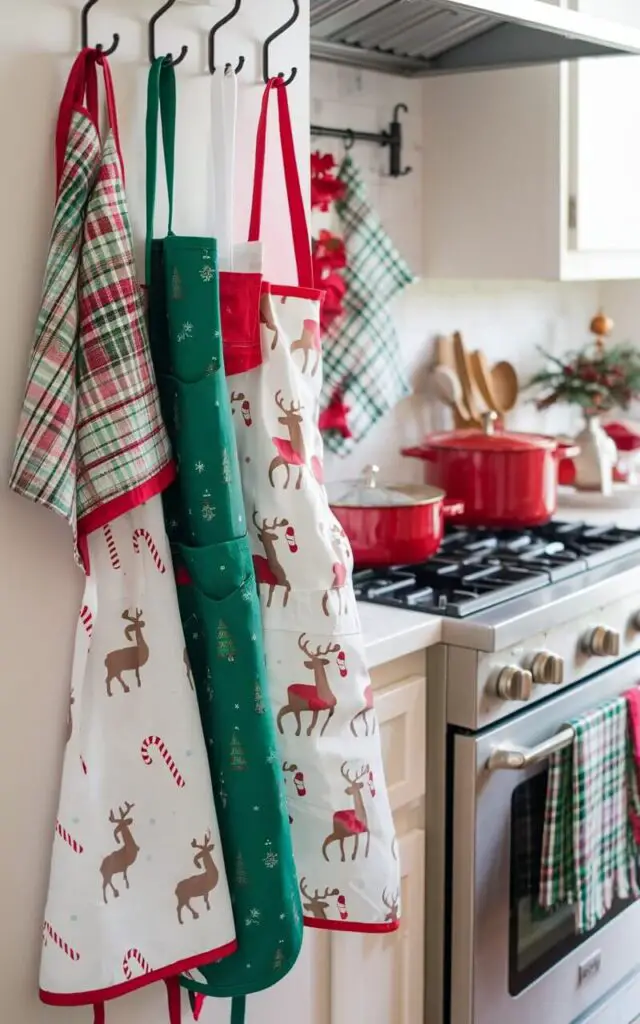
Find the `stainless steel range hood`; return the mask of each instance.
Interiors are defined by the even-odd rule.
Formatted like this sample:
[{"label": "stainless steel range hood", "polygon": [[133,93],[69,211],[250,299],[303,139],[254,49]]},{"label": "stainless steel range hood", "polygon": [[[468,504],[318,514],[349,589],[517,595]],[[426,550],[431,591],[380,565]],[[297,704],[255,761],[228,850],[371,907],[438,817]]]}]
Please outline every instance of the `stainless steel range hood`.
[{"label": "stainless steel range hood", "polygon": [[587,56],[640,54],[640,30],[556,7],[538,0],[371,0],[311,0],[311,57],[351,66],[413,76],[419,76],[550,63]]}]

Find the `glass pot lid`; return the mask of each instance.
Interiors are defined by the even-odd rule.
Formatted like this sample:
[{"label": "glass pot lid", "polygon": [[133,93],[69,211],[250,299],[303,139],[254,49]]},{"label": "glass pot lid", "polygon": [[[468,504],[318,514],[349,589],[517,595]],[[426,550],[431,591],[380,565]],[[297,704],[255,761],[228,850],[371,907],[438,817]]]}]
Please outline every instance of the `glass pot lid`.
[{"label": "glass pot lid", "polygon": [[381,484],[378,480],[379,466],[371,465],[364,468],[361,478],[354,481],[342,481],[327,485],[330,503],[333,507],[354,508],[416,507],[440,502],[445,498],[445,494],[441,489],[424,484]]}]

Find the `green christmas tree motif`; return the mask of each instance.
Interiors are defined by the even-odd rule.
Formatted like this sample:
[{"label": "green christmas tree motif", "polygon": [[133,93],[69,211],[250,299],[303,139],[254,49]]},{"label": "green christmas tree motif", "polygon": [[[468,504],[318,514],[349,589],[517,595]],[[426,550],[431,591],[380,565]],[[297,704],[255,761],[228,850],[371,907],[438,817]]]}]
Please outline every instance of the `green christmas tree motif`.
[{"label": "green christmas tree motif", "polygon": [[233,477],[230,457],[227,449],[225,448],[223,452],[222,465],[222,470],[223,480],[225,484],[229,485],[233,482]]},{"label": "green christmas tree motif", "polygon": [[210,522],[214,520],[216,515],[216,508],[211,501],[211,494],[209,490],[205,490],[202,500],[202,517],[205,522]]},{"label": "green christmas tree motif", "polygon": [[244,771],[248,768],[243,748],[238,737],[234,734],[231,741],[230,758],[230,766],[233,771]]},{"label": "green christmas tree motif", "polygon": [[231,663],[235,661],[235,657],[236,651],[234,642],[225,621],[220,620],[218,624],[216,635],[217,647],[217,657],[222,660],[225,660]]},{"label": "green christmas tree motif", "polygon": [[183,299],[182,282],[178,268],[176,267],[173,272],[172,279],[172,296],[175,301]]},{"label": "green christmas tree motif", "polygon": [[243,857],[241,852],[239,852],[236,859],[235,870],[235,884],[240,887],[245,887],[248,883],[248,877]]},{"label": "green christmas tree motif", "polygon": [[275,953],[273,964],[273,971],[281,971],[284,966],[284,955],[281,949],[278,948]]},{"label": "green christmas tree motif", "polygon": [[262,689],[259,681],[257,681],[255,685],[254,694],[254,709],[257,715],[264,715],[266,712],[266,707],[264,702]]}]

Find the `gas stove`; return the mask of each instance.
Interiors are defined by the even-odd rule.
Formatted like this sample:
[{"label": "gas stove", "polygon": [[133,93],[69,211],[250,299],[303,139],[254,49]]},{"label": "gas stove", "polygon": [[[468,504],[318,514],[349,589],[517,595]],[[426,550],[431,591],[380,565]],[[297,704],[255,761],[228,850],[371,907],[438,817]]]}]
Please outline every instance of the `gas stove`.
[{"label": "gas stove", "polygon": [[421,564],[380,569],[365,569],[354,572],[354,585],[357,600],[459,619],[476,615],[496,606],[623,559],[640,552],[640,530],[621,529],[613,525],[591,525],[581,522],[567,522],[555,520],[545,525],[523,530],[494,530],[483,528],[449,527],[437,556]]}]

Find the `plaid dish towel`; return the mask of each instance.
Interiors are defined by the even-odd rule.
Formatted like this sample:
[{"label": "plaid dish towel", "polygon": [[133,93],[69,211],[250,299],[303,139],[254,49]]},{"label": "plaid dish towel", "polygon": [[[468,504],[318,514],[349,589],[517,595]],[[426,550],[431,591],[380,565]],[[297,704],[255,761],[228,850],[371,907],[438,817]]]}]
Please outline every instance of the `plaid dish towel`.
[{"label": "plaid dish towel", "polygon": [[629,797],[629,819],[632,832],[636,845],[640,847],[640,688],[637,687],[623,694],[627,704],[628,724],[628,775]]},{"label": "plaid dish towel", "polygon": [[575,905],[576,927],[579,933],[590,931],[609,910],[615,897],[626,898],[639,895],[634,848],[628,821],[628,775],[627,705],[624,698],[617,698],[571,721],[575,734],[574,744],[551,756],[550,760],[544,826],[539,901],[542,907],[549,908],[566,901]]},{"label": "plaid dish towel", "polygon": [[325,444],[330,451],[345,456],[408,391],[397,335],[388,307],[392,299],[414,280],[414,275],[383,229],[379,217],[368,201],[364,181],[357,167],[348,156],[342,163],[338,176],[346,186],[345,199],[335,204],[346,248],[347,266],[344,276],[346,287],[344,302],[345,313],[331,324],[323,337],[324,383],[321,409],[326,410],[337,392],[341,394],[344,404],[349,407],[348,427],[352,437],[334,429],[324,433]]}]

